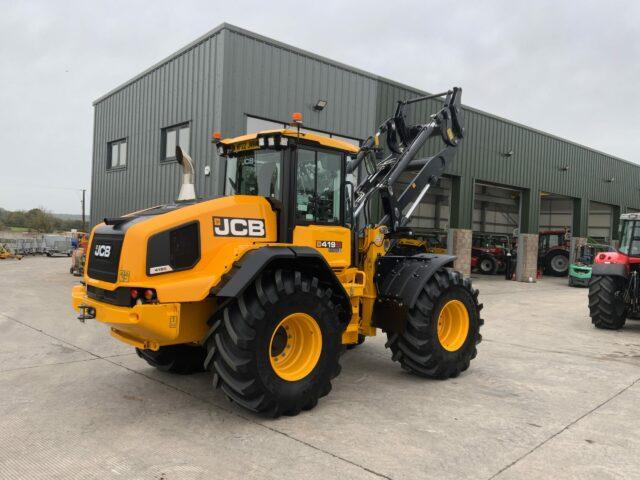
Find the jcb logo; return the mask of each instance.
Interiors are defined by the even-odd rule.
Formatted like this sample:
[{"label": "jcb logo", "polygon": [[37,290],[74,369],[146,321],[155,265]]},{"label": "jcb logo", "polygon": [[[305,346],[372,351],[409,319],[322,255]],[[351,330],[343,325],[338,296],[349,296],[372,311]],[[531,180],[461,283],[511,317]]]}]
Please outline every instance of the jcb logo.
[{"label": "jcb logo", "polygon": [[109,258],[110,256],[111,250],[111,246],[109,245],[101,245],[99,244],[95,246],[94,252],[94,256],[98,257]]},{"label": "jcb logo", "polygon": [[260,219],[239,218],[225,217],[213,217],[214,235],[221,237],[229,236],[236,237],[265,237],[266,235],[264,220]]}]

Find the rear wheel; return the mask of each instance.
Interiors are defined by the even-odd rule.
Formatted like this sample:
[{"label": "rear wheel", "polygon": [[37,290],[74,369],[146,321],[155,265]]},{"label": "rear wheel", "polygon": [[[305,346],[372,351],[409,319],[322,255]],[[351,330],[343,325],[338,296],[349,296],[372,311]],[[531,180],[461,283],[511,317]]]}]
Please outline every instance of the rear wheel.
[{"label": "rear wheel", "polygon": [[229,399],[250,410],[271,415],[295,415],[316,406],[319,398],[328,394],[331,389],[331,380],[340,373],[339,359],[342,350],[341,337],[347,324],[339,320],[338,306],[332,302],[332,290],[313,276],[299,271],[278,270],[262,274],[241,296],[215,315],[206,342],[208,353],[205,364],[213,373],[214,386],[221,388]]},{"label": "rear wheel", "polygon": [[478,264],[481,273],[489,275],[492,275],[496,273],[498,268],[498,262],[494,257],[487,255],[480,257]]},{"label": "rear wheel", "polygon": [[549,274],[553,276],[562,276],[567,275],[569,266],[569,256],[567,252],[563,251],[558,251],[547,255],[546,264],[546,269]]},{"label": "rear wheel", "polygon": [[176,345],[161,347],[156,351],[136,348],[137,355],[146,361],[150,365],[163,371],[180,374],[189,374],[204,371],[204,361],[206,354],[205,350],[201,346],[180,344]]},{"label": "rear wheel", "polygon": [[449,269],[441,269],[427,282],[420,294],[414,307],[409,310],[405,330],[401,333],[388,333],[387,346],[392,350],[392,359],[399,362],[403,368],[415,374],[431,378],[444,379],[457,376],[468,368],[471,360],[477,355],[476,345],[482,340],[479,330],[484,321],[479,317],[482,306],[478,304],[478,291],[473,289],[469,279],[464,279],[460,273]]},{"label": "rear wheel", "polygon": [[610,276],[593,276],[589,284],[589,309],[592,322],[596,328],[618,330],[624,326],[626,319],[626,308],[623,300],[622,293],[625,285],[622,278]]}]

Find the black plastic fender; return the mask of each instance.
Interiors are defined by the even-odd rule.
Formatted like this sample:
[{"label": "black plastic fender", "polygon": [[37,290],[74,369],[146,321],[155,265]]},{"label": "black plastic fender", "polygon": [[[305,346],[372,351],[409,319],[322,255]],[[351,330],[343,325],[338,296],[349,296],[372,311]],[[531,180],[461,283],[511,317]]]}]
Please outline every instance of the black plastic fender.
[{"label": "black plastic fender", "polygon": [[211,293],[217,297],[228,298],[238,298],[257,278],[266,268],[280,268],[301,269],[312,272],[321,281],[330,285],[335,299],[337,298],[340,308],[338,313],[344,323],[350,321],[351,311],[351,303],[348,294],[323,256],[316,250],[309,247],[287,246],[265,246],[248,252],[235,264],[230,272],[215,286],[211,289]]},{"label": "black plastic fender", "polygon": [[397,332],[403,332],[408,312],[414,306],[421,291],[430,278],[442,267],[452,266],[457,256],[433,254],[420,254],[411,257],[397,256],[381,256],[376,263],[376,271],[374,279],[378,293],[374,306],[372,321],[373,325],[386,331]]},{"label": "black plastic fender", "polygon": [[616,276],[624,278],[628,278],[628,270],[626,264],[606,264],[603,263],[599,264],[592,264],[592,276]]}]

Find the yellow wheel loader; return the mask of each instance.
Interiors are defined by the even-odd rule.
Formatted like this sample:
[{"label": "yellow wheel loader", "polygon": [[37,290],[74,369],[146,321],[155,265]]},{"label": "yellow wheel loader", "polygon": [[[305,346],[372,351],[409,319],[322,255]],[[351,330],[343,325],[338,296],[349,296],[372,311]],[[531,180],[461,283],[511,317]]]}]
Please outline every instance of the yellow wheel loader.
[{"label": "yellow wheel loader", "polygon": [[1,246],[0,244],[0,260],[16,258],[16,259],[21,260],[24,256],[15,254],[10,250],[9,250],[6,244],[2,244]]},{"label": "yellow wheel loader", "polygon": [[[193,161],[177,147],[176,157],[183,168],[183,182],[177,202],[109,219],[92,230],[82,285],[73,288],[72,301],[81,321],[93,319],[108,325],[113,337],[130,345],[151,365],[174,374],[210,370],[213,382],[231,400],[248,409],[274,416],[295,414],[313,408],[331,389],[331,380],[340,373],[339,358],[347,346],[355,346],[380,329],[386,333],[393,360],[415,375],[441,379],[458,376],[476,355],[481,320],[478,293],[462,275],[452,269],[454,256],[430,254],[403,256],[386,254],[403,235],[414,209],[453,158],[464,134],[460,101],[461,89],[455,88],[442,94],[398,102],[397,111],[359,148],[334,139],[300,131],[300,123],[291,128],[260,132],[226,140],[214,139],[218,153],[226,167],[224,196],[196,202]],[[427,124],[408,125],[405,117],[410,104],[430,98],[443,98],[445,103]],[[417,151],[430,139],[437,143],[439,138],[445,146],[433,156],[416,160]],[[397,195],[393,187],[401,172],[415,171],[413,182]],[[377,197],[383,211],[374,222],[371,204]]]}]

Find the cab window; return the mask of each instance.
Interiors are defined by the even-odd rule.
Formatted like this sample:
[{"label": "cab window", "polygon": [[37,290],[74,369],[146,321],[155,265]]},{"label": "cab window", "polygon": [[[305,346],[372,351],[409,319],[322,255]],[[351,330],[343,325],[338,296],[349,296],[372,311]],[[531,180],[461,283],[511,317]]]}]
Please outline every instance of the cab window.
[{"label": "cab window", "polygon": [[225,189],[225,195],[257,195],[272,198],[281,199],[281,152],[271,151],[255,151],[238,157],[231,157],[227,159],[227,167]]},{"label": "cab window", "polygon": [[301,223],[328,223],[335,224],[339,223],[342,206],[342,155],[328,152],[299,149],[298,153],[296,179],[296,222]]},{"label": "cab window", "polygon": [[640,222],[628,222],[625,227],[621,241],[619,251],[625,255],[634,256],[640,256]]}]

